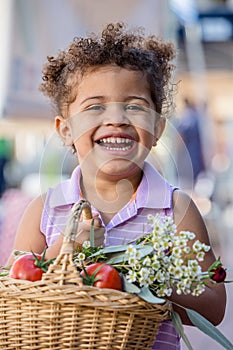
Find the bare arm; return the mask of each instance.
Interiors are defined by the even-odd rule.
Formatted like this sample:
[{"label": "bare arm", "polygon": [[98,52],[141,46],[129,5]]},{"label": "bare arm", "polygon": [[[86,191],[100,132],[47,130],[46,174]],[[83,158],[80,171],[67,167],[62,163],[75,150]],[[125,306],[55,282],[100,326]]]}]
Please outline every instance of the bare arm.
[{"label": "bare arm", "polygon": [[[222,320],[224,316],[226,303],[226,296],[224,284],[214,284],[210,283],[206,289],[206,291],[198,297],[187,295],[178,295],[174,292],[171,298],[171,300],[181,305],[196,311],[202,315],[215,325],[218,325]],[[194,203],[187,194],[180,191],[175,191],[173,196],[174,208],[174,219],[177,226],[177,231],[186,230],[196,233],[196,239],[198,239],[202,242],[210,246],[207,230],[204,222],[199,211]],[[216,260],[212,248],[205,256],[204,260],[201,264],[203,271],[206,271],[211,264]],[[184,324],[190,325],[191,324],[185,312],[181,309],[177,308]]]},{"label": "bare arm", "polygon": [[[44,205],[45,195],[38,197],[32,201],[26,209],[18,227],[14,243],[13,249],[25,251],[32,251],[36,253],[41,254],[45,248],[46,250],[46,258],[48,259],[55,258],[59,254],[62,244],[64,236],[62,232],[53,244],[49,247],[47,247],[45,238],[44,234],[40,231],[40,227],[41,217]],[[90,239],[90,232],[92,220],[86,220],[79,223],[77,237],[74,247],[81,245],[85,241]],[[101,225],[101,223],[97,215],[94,215],[95,219],[94,221],[95,235],[95,245],[103,245],[104,235],[105,229]],[[7,262],[8,267],[13,263],[14,259],[14,255],[12,253]]]},{"label": "bare arm", "polygon": [[[27,251],[32,251],[36,253],[41,253],[46,247],[45,236],[41,233],[40,228],[41,215],[42,213],[44,202],[44,196],[39,196],[30,203],[26,209],[22,217],[17,230],[15,239],[13,249]],[[14,256],[12,253],[7,262],[7,265],[10,266],[14,260]]]}]

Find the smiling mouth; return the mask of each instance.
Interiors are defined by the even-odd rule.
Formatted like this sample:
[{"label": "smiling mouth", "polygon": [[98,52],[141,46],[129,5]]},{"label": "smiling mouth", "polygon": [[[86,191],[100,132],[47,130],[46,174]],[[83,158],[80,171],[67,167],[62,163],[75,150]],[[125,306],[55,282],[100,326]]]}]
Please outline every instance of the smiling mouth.
[{"label": "smiling mouth", "polygon": [[111,137],[107,138],[103,138],[97,141],[98,144],[108,150],[113,151],[127,151],[132,148],[133,144],[133,142],[131,139],[119,137]]}]

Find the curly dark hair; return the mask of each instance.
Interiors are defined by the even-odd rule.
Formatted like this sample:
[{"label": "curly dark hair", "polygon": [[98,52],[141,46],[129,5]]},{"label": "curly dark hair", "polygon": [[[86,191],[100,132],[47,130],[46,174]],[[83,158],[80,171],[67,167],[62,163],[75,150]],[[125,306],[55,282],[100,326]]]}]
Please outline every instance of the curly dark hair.
[{"label": "curly dark hair", "polygon": [[75,37],[67,49],[63,51],[59,51],[56,57],[50,56],[47,57],[48,61],[43,68],[43,82],[40,86],[40,91],[51,99],[58,114],[66,116],[68,110],[68,106],[75,100],[80,76],[82,77],[91,67],[95,68],[99,66],[113,64],[128,69],[141,71],[146,73],[151,89],[151,95],[157,113],[167,115],[173,105],[172,93],[175,85],[170,82],[172,72],[175,66],[170,62],[175,56],[175,51],[172,43],[164,41],[153,35],[149,36],[145,36],[143,28],[137,28],[132,31],[127,31],[126,26],[120,22],[115,24],[109,24],[105,27],[100,35],[90,34],[88,38]]}]

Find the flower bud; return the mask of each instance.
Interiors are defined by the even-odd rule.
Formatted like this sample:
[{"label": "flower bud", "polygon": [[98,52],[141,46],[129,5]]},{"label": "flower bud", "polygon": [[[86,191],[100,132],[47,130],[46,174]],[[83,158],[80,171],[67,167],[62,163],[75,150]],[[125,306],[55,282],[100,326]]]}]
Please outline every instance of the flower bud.
[{"label": "flower bud", "polygon": [[217,267],[214,271],[211,271],[211,279],[218,283],[220,283],[224,281],[226,277],[226,270],[221,266]]}]

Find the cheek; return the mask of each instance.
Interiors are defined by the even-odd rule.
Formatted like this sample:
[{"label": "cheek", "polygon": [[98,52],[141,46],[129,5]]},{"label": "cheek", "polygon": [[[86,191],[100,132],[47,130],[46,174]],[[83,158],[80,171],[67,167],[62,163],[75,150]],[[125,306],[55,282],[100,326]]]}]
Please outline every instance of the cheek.
[{"label": "cheek", "polygon": [[138,116],[131,120],[132,125],[138,130],[138,134],[139,133],[146,135],[150,137],[153,137],[155,133],[155,119],[154,115],[147,114],[146,116]]},{"label": "cheek", "polygon": [[154,126],[150,125],[150,128],[148,125],[147,128],[142,129],[138,129],[138,134],[140,139],[140,143],[148,147],[151,147],[153,144],[155,137],[155,130]]},{"label": "cheek", "polygon": [[77,152],[78,155],[83,158],[85,156],[93,150],[93,141],[91,136],[89,133],[85,133],[81,135],[76,135],[74,138],[74,142]]},{"label": "cheek", "polygon": [[84,119],[72,117],[71,126],[72,124],[72,134],[73,140],[75,143],[79,142],[79,140],[87,140],[84,142],[89,142],[89,139],[90,141],[95,130],[97,125],[96,121],[91,121],[88,119]]}]

